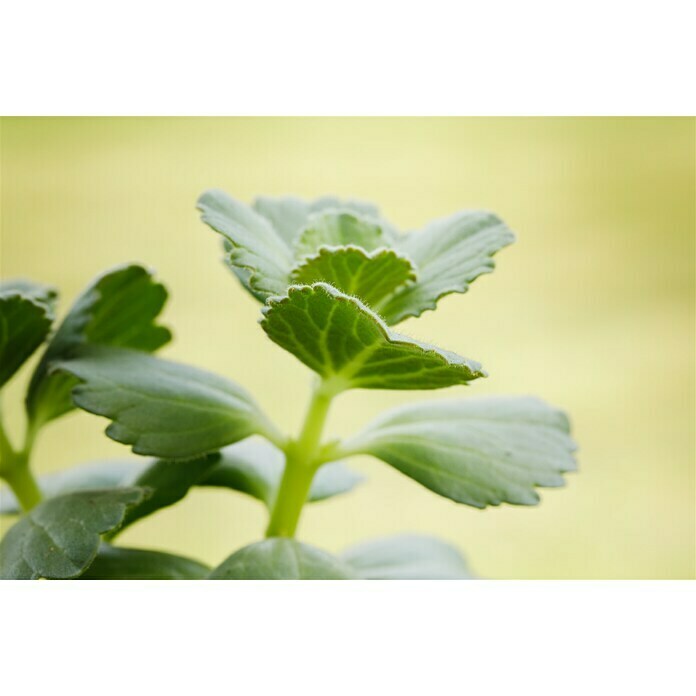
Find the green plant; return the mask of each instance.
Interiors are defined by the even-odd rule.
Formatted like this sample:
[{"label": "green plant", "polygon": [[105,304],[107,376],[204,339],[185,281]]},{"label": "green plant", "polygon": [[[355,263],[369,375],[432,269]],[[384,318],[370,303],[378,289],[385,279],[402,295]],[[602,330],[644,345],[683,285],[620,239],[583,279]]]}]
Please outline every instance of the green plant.
[{"label": "green plant", "polygon": [[[390,327],[433,308],[445,294],[467,292],[470,282],[493,269],[492,255],[515,239],[499,218],[486,212],[462,212],[434,222],[421,231],[402,235],[369,203],[324,198],[308,203],[290,197],[257,199],[252,208],[216,190],[198,199],[203,221],[223,237],[226,261],[244,288],[263,304],[261,326],[270,339],[308,366],[317,375],[301,433],[290,437],[279,431],[244,388],[225,378],[148,354],[168,340],[169,332],[153,323],[164,301],[164,291],[139,269],[142,289],[160,299],[134,303],[122,315],[112,309],[123,303],[123,290],[109,280],[126,269],[105,276],[80,301],[50,342],[29,386],[27,446],[16,452],[3,436],[2,472],[26,512],[0,545],[0,568],[4,577],[408,578],[470,578],[461,555],[447,543],[426,537],[403,536],[364,543],[336,557],[294,539],[304,504],[350,490],[361,478],[342,463],[354,455],[371,454],[443,497],[478,508],[505,503],[533,505],[540,501],[535,487],[563,486],[563,474],[576,468],[566,415],[537,399],[525,397],[472,398],[410,404],[389,411],[345,441],[325,437],[324,426],[332,401],[348,389],[428,390],[468,384],[487,375],[479,363],[397,333]],[[237,551],[212,571],[196,561],[151,551],[121,548],[110,543],[125,526],[181,499],[192,486],[229,487],[260,499],[270,510],[266,539]],[[26,464],[37,428],[73,405],[111,420],[106,434],[150,459],[87,465],[41,480],[44,502]],[[3,348],[15,370],[47,335],[52,315],[53,294],[28,287],[4,289],[5,317],[31,315],[32,332],[5,329]],[[69,320],[76,311],[82,323]],[[14,511],[11,500],[3,511]]]}]

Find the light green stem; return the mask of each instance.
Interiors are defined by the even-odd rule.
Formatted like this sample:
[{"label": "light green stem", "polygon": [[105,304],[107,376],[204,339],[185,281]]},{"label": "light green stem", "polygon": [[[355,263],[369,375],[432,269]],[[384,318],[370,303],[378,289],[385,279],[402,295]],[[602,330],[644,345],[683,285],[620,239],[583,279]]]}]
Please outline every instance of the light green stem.
[{"label": "light green stem", "polygon": [[322,382],[314,391],[303,427],[298,439],[289,443],[285,448],[286,458],[285,468],[266,534],[267,537],[293,537],[295,533],[303,507],[307,499],[313,478],[321,462],[318,457],[323,429],[333,396]]},{"label": "light green stem", "polygon": [[31,426],[28,428],[23,449],[19,451],[14,450],[5,430],[0,413],[0,477],[4,479],[13,491],[23,510],[27,512],[41,501],[42,495],[35,479],[29,467],[30,456],[36,432]]}]

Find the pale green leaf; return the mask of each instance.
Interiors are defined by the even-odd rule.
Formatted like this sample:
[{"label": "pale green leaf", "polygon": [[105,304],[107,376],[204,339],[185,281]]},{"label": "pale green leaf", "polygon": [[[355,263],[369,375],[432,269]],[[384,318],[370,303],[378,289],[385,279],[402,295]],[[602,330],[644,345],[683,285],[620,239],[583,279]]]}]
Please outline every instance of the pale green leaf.
[{"label": "pale green leaf", "polygon": [[100,535],[117,528],[122,522],[129,507],[142,501],[146,494],[146,490],[139,488],[116,489],[79,492],[47,500],[41,503],[20,519],[7,533],[0,544],[0,576],[4,579],[69,579],[81,575],[95,558],[100,544]]},{"label": "pale green leaf", "polygon": [[237,276],[252,294],[262,301],[268,296],[283,293],[288,283],[288,277],[294,262],[290,246],[266,218],[255,211],[249,206],[236,200],[219,190],[211,190],[202,194],[198,201],[197,205],[202,214],[202,220],[214,230],[222,235],[229,245],[229,262],[233,268],[237,270]]},{"label": "pale green leaf", "polygon": [[350,579],[353,575],[351,569],[335,557],[321,550],[291,539],[281,538],[272,538],[244,547],[229,557],[208,576],[212,580],[295,580],[318,579]]},{"label": "pale green leaf", "polygon": [[[268,441],[258,438],[250,438],[221,450],[220,460],[202,479],[199,485],[225,487],[245,493],[262,501],[270,510],[275,502],[285,466],[285,454]],[[339,462],[324,464],[318,471],[313,480],[309,495],[308,502],[318,501],[350,491],[364,478]]]},{"label": "pale green leaf", "polygon": [[387,324],[395,324],[409,316],[419,316],[423,311],[435,309],[438,300],[445,295],[455,292],[462,293],[467,291],[470,283],[481,275],[492,271],[495,266],[491,256],[514,241],[514,235],[498,217],[488,212],[474,211],[464,211],[430,223],[421,231],[404,235],[395,242],[396,249],[412,260],[416,267],[418,278],[416,283],[403,287],[379,309]]},{"label": "pale green leaf", "polygon": [[333,286],[347,295],[355,296],[376,311],[381,302],[387,298],[398,288],[416,279],[415,270],[409,259],[389,249],[380,249],[370,252],[354,246],[343,247],[322,247],[316,255],[305,259],[291,274],[292,284],[310,285],[317,282],[324,282]]},{"label": "pale green leaf", "polygon": [[450,401],[416,403],[392,410],[384,414],[364,430],[338,448],[337,456],[359,453],[372,454],[439,494],[461,503],[480,508],[505,502],[523,505],[535,505],[540,499],[534,487],[555,487],[564,485],[563,474],[576,469],[573,453],[575,446],[569,435],[569,423],[564,413],[533,397],[489,397]]},{"label": "pale green leaf", "polygon": [[455,547],[437,538],[417,535],[400,535],[372,540],[358,544],[346,550],[339,558],[352,568],[358,577],[365,579],[469,579],[473,577],[464,559]]},{"label": "pale green leaf", "polygon": [[58,417],[74,407],[70,395],[75,380],[64,374],[50,374],[53,363],[70,357],[81,346],[88,343],[123,347],[150,352],[154,351],[170,340],[171,334],[168,329],[155,323],[167,299],[167,292],[161,284],[155,282],[150,271],[138,265],[127,265],[110,271],[97,278],[77,299],[50,342],[32,377],[27,396],[27,409],[30,417],[37,425]]},{"label": "pale green leaf", "polygon": [[115,547],[103,542],[96,557],[85,573],[78,578],[82,580],[183,580],[204,579],[209,573],[211,569],[199,562],[189,558],[157,551],[139,549]]},{"label": "pale green leaf", "polygon": [[53,313],[50,305],[30,294],[25,294],[7,285],[0,292],[0,388],[5,384],[44,341],[49,334],[53,318]]},{"label": "pale green leaf", "polygon": [[409,389],[433,389],[465,383],[486,375],[479,364],[455,354],[392,332],[379,317],[358,300],[342,293],[329,285],[318,283],[311,286],[290,286],[287,296],[270,298],[263,310],[262,326],[271,339],[331,383],[336,391],[349,388]]},{"label": "pale green leaf", "polygon": [[253,206],[255,210],[266,218],[272,225],[276,231],[289,245],[293,244],[301,229],[305,227],[310,217],[314,214],[330,210],[337,211],[346,211],[377,218],[380,212],[373,204],[355,200],[343,200],[330,196],[321,197],[312,201],[305,201],[293,196],[282,196],[276,197],[260,196],[255,199]]},{"label": "pale green leaf", "polygon": [[0,295],[11,294],[18,294],[32,298],[36,301],[48,306],[48,308],[55,314],[55,306],[58,295],[56,288],[24,278],[14,278],[0,282]]},{"label": "pale green leaf", "polygon": [[83,347],[75,359],[59,363],[56,367],[81,381],[72,391],[75,404],[89,412],[104,416],[113,421],[106,431],[108,436],[121,443],[132,445],[134,452],[166,458],[189,458],[212,452],[255,433],[273,437],[277,434],[249,394],[237,384],[220,376],[189,366],[159,359],[139,351],[98,346]]},{"label": "pale green leaf", "polygon": [[347,212],[337,212],[333,211],[313,215],[295,241],[295,253],[298,259],[303,259],[308,256],[313,256],[323,247],[339,247],[353,245],[369,252],[388,245],[390,240],[379,223],[374,219]]}]

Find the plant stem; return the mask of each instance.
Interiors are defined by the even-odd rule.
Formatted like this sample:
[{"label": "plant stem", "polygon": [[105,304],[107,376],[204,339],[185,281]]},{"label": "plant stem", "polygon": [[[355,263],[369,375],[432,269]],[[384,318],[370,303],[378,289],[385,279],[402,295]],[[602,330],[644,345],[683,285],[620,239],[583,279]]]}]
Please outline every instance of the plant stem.
[{"label": "plant stem", "polygon": [[37,483],[28,466],[28,458],[21,453],[17,453],[14,466],[8,471],[4,472],[4,478],[14,493],[24,512],[28,512],[41,501],[42,495]]},{"label": "plant stem", "polygon": [[314,475],[321,462],[317,460],[322,433],[330,405],[334,394],[327,390],[324,383],[320,383],[313,393],[303,427],[298,439],[289,443],[285,449],[286,457],[285,469],[266,533],[266,537],[294,537],[302,509],[307,499]]},{"label": "plant stem", "polygon": [[28,427],[23,449],[19,451],[14,450],[5,430],[0,412],[0,477],[4,479],[13,491],[23,510],[27,512],[41,501],[42,495],[35,479],[29,467],[30,456],[36,432],[34,428]]}]

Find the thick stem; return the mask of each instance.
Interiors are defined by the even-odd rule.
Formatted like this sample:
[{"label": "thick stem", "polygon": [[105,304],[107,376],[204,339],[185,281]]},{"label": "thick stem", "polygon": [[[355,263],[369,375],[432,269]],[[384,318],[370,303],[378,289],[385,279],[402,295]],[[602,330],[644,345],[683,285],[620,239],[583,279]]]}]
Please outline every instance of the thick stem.
[{"label": "thick stem", "polygon": [[297,440],[288,444],[286,448],[286,462],[285,469],[266,534],[267,537],[293,537],[295,533],[303,507],[307,499],[313,478],[319,465],[316,461],[324,426],[333,395],[324,389],[321,383],[313,394],[302,430]]}]

